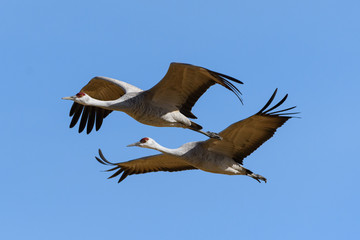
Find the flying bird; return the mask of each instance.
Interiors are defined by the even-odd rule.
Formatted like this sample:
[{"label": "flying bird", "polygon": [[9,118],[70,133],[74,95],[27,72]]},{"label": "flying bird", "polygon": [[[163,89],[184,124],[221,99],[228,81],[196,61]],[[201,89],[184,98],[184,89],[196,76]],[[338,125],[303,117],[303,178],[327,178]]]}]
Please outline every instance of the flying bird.
[{"label": "flying bird", "polygon": [[211,138],[205,141],[191,142],[187,143],[176,149],[170,149],[162,146],[152,139],[148,137],[143,138],[138,142],[128,145],[159,150],[163,154],[148,156],[125,162],[117,163],[112,163],[106,159],[99,148],[100,158],[95,157],[100,163],[114,167],[106,171],[116,171],[110,178],[115,177],[122,173],[118,182],[122,182],[128,175],[162,171],[167,171],[169,172],[196,169],[200,169],[207,172],[231,175],[245,175],[251,177],[259,182],[263,181],[266,182],[266,178],[243,167],[243,159],[247,157],[265,142],[272,137],[276,130],[284,124],[288,119],[293,118],[289,115],[296,113],[289,113],[288,111],[295,108],[295,106],[286,109],[273,111],[283,104],[288,95],[286,93],[285,97],[272,107],[268,108],[276,95],[277,88],[271,97],[263,108],[257,113],[252,116],[231,125],[220,133],[221,140]]},{"label": "flying bird", "polygon": [[191,112],[193,106],[197,101],[207,90],[211,86],[217,83],[233,92],[239,99],[242,103],[241,92],[231,82],[243,84],[241,81],[229,76],[209,70],[205,68],[188,64],[178,63],[171,63],[167,73],[162,80],[150,89],[145,91],[128,83],[114,79],[105,77],[95,77],[76,94],[77,95],[61,98],[74,101],[69,114],[72,119],[70,124],[70,128],[74,127],[80,118],[79,133],[83,131],[87,124],[87,133],[89,134],[95,125],[97,130],[99,130],[104,119],[114,110],[124,112],[139,122],[148,125],[160,127],[177,127],[189,129],[199,132],[213,138],[220,138],[216,133],[201,131],[202,127],[190,120],[198,118]]}]

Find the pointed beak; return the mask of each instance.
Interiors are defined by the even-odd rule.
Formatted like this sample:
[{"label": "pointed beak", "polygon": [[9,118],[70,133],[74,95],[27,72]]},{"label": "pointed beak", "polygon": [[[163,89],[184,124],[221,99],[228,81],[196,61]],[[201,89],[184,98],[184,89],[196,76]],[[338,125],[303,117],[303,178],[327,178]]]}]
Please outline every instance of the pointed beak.
[{"label": "pointed beak", "polygon": [[62,99],[67,100],[74,100],[76,96],[71,96],[67,97],[63,97]]},{"label": "pointed beak", "polygon": [[140,142],[135,142],[135,143],[127,145],[127,147],[139,146]]}]

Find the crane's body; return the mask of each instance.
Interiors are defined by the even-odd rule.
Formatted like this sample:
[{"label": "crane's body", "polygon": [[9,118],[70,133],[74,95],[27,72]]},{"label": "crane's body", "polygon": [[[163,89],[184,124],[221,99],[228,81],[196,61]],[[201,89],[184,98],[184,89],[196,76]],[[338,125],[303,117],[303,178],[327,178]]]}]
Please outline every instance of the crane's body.
[{"label": "crane's body", "polygon": [[233,175],[244,175],[248,172],[246,168],[242,167],[239,163],[235,162],[232,158],[226,156],[215,152],[209,151],[205,151],[207,150],[201,147],[200,146],[201,150],[199,149],[200,154],[193,158],[194,166],[201,170],[208,172],[220,174]]},{"label": "crane's body", "polygon": [[[185,161],[190,165],[198,169],[208,172],[220,174],[233,175],[246,175],[247,169],[242,167],[239,163],[235,162],[232,158],[222,154],[212,151],[205,146],[204,147],[203,141],[198,141],[196,142],[192,142],[186,143],[177,149],[166,149],[163,153],[172,155],[180,158]],[[180,156],[178,155],[180,152]]]},{"label": "crane's body", "polygon": [[79,129],[81,133],[87,124],[87,133],[90,133],[96,120],[96,131],[100,128],[103,120],[112,110],[121,111],[127,114],[139,122],[144,124],[159,127],[179,127],[193,130],[214,138],[219,138],[217,134],[210,132],[203,132],[201,126],[191,121],[189,118],[196,118],[191,109],[201,95],[211,86],[217,83],[234,92],[241,101],[240,92],[230,81],[241,83],[240,81],[228,76],[203,68],[186,64],[172,63],[167,73],[163,79],[151,89],[144,91],[128,83],[114,79],[105,77],[95,77],[76,95],[69,97],[65,97],[62,99],[71,100],[75,102],[69,113],[73,118],[69,127],[74,127],[82,113]]},{"label": "crane's body", "polygon": [[243,160],[265,142],[272,137],[277,128],[281,127],[287,120],[291,118],[289,115],[297,113],[285,112],[296,107],[270,112],[282,104],[286,100],[287,95],[274,106],[268,109],[276,94],[276,89],[267,104],[257,113],[250,117],[235,123],[219,133],[221,140],[211,138],[205,141],[192,142],[186,143],[180,147],[175,149],[170,149],[160,145],[154,140],[147,137],[143,138],[138,142],[127,145],[153,149],[163,153],[159,155],[149,156],[121,163],[112,163],[107,160],[99,149],[100,158],[95,158],[102,164],[116,166],[108,171],[118,170],[109,178],[111,178],[123,173],[118,182],[120,182],[125,179],[128,175],[160,171],[178,171],[195,169],[199,169],[207,172],[230,175],[246,175],[253,178],[259,182],[262,181],[267,182],[266,178],[243,167]]},{"label": "crane's body", "polygon": [[147,97],[148,93],[147,91],[141,91],[135,92],[130,92],[125,94],[118,99],[114,100],[106,101],[100,101],[96,99],[92,98],[86,94],[80,98],[75,99],[74,101],[85,106],[99,107],[104,109],[109,110],[121,111],[127,114],[134,119],[143,124],[152,126],[161,127],[174,127],[189,128],[192,126],[192,122],[185,116],[174,106],[160,105],[152,101],[148,101]]},{"label": "crane's body", "polygon": [[[207,145],[207,141],[188,142],[184,144],[180,147],[176,149],[170,149],[160,145],[154,140],[150,138],[146,137],[136,143],[127,146],[137,146],[157,150],[165,154],[178,159],[178,161],[182,161],[196,169],[199,169],[208,172],[220,174],[233,175],[247,175],[254,178],[259,181],[260,180],[266,181],[266,179],[260,175],[252,173],[251,171],[243,167],[237,162],[227,154],[220,153],[212,150]],[[142,141],[146,141],[143,145]]]},{"label": "crane's body", "polygon": [[175,106],[167,105],[160,105],[155,102],[148,100],[148,91],[143,91],[136,94],[137,95],[128,99],[123,102],[126,106],[123,110],[124,112],[139,122],[147,125],[159,127],[177,127],[188,128],[192,125],[190,120],[179,111]]}]

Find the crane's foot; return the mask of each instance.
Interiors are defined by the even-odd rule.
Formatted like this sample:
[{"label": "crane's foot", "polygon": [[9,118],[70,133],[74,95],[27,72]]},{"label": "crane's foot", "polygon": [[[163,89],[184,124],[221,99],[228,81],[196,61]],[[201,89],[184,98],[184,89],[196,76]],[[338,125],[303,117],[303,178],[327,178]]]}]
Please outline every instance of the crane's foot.
[{"label": "crane's foot", "polygon": [[[195,130],[196,131],[207,136],[207,137],[219,140],[222,140],[223,139],[219,134],[212,132],[209,131],[205,132],[201,130]],[[195,129],[191,129],[193,130]]]},{"label": "crane's foot", "polygon": [[247,176],[249,176],[256,180],[260,183],[262,182],[260,180],[264,181],[266,184],[267,180],[265,177],[264,177],[258,174],[250,173],[252,174],[247,174]]},{"label": "crane's foot", "polygon": [[218,134],[213,132],[207,131],[206,134],[208,137],[220,140],[224,139]]}]

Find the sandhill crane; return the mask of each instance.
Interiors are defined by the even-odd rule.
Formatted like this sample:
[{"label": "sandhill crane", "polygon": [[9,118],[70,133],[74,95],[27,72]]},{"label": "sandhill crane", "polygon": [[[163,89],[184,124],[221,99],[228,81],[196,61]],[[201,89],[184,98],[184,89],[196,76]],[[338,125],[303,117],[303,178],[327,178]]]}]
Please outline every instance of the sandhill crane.
[{"label": "sandhill crane", "polygon": [[232,91],[242,102],[241,93],[230,81],[242,84],[242,82],[232,77],[200,67],[192,65],[179,63],[171,63],[167,73],[161,81],[150,89],[145,91],[130,84],[115,79],[104,77],[95,77],[85,86],[81,90],[77,95],[62,98],[74,101],[70,113],[72,120],[70,124],[70,128],[74,127],[82,114],[79,129],[79,133],[83,131],[87,124],[87,133],[91,132],[96,121],[96,131],[100,128],[104,118],[114,110],[124,112],[141,123],[148,125],[160,127],[179,127],[193,130],[214,138],[219,138],[216,133],[202,131],[202,126],[190,121],[189,118],[196,119],[196,116],[190,111],[197,101],[206,91],[209,87],[217,83]]},{"label": "sandhill crane", "polygon": [[253,152],[266,141],[272,137],[276,130],[291,118],[290,114],[298,114],[286,112],[296,107],[292,107],[282,110],[272,111],[281,105],[286,99],[288,95],[272,107],[267,109],[275,97],[277,88],[266,104],[259,112],[252,116],[231,125],[219,134],[223,140],[209,139],[205,141],[191,142],[187,143],[176,149],[170,149],[162,146],[152,139],[147,137],[143,138],[138,142],[128,145],[154,149],[162,152],[162,154],[145,157],[125,162],[117,163],[112,163],[107,160],[99,149],[100,158],[96,157],[101,164],[116,166],[108,171],[116,171],[110,178],[116,177],[123,172],[118,182],[122,181],[129,175],[160,171],[170,171],[168,172],[196,169],[200,169],[207,172],[231,175],[246,175],[253,178],[259,182],[262,181],[267,182],[266,178],[243,167],[243,159]]}]

